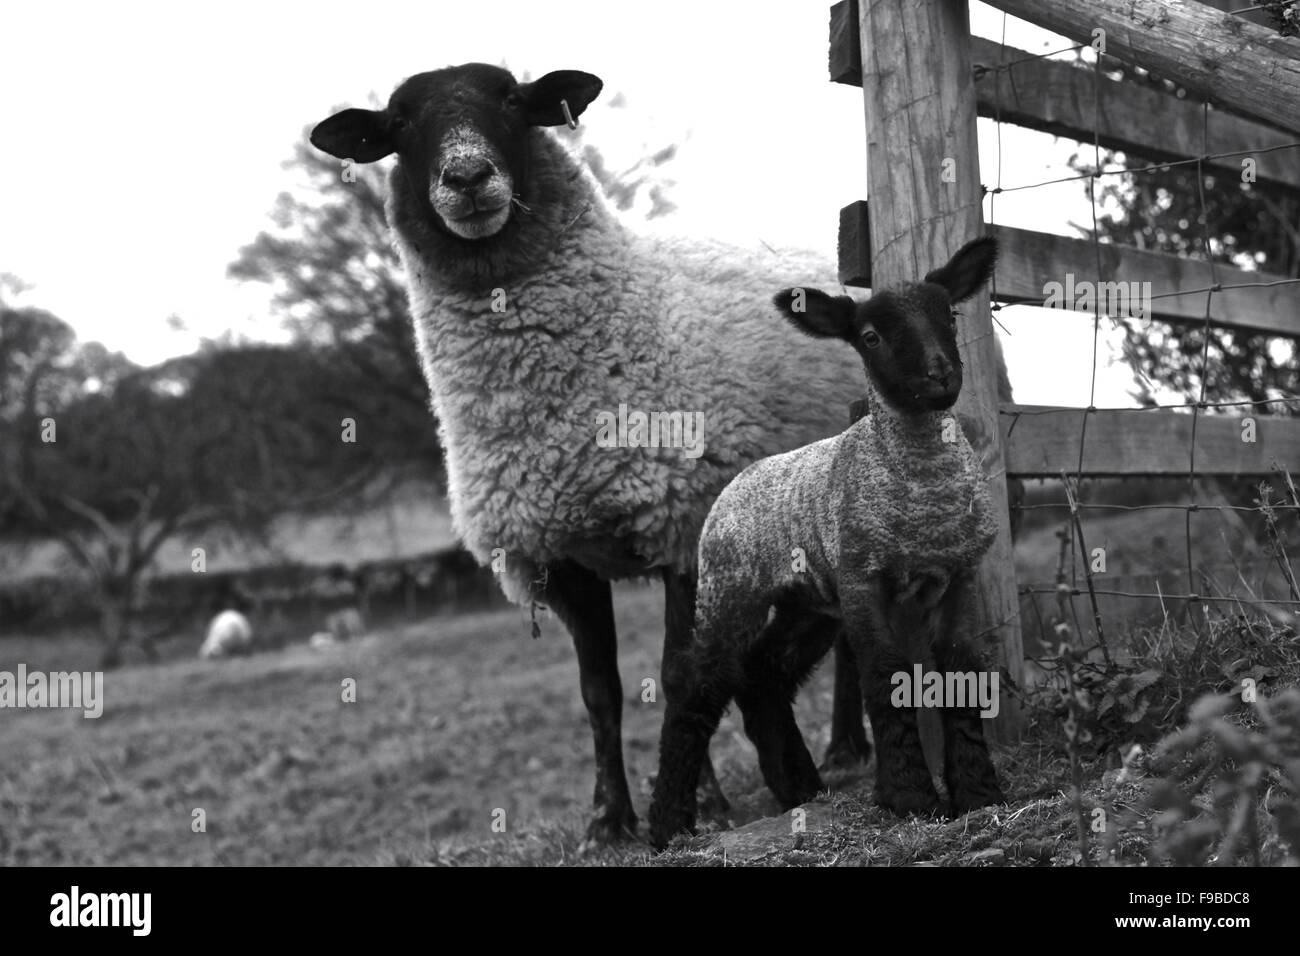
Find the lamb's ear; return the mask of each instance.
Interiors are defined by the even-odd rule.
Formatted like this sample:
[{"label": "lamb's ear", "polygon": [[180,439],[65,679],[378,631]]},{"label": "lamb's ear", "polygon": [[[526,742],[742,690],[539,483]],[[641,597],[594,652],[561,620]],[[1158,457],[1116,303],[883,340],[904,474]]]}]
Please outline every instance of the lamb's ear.
[{"label": "lamb's ear", "polygon": [[851,340],[854,332],[855,302],[849,295],[831,296],[821,290],[800,287],[786,289],[776,294],[773,301],[780,312],[796,327],[810,336]]},{"label": "lamb's ear", "polygon": [[529,124],[537,126],[555,126],[567,124],[562,102],[566,102],[572,119],[576,120],[591,102],[595,100],[603,88],[603,82],[596,76],[580,71],[562,70],[549,73],[531,83],[519,85],[517,92],[522,99]]},{"label": "lamb's ear", "polygon": [[947,264],[927,274],[924,281],[937,284],[947,289],[951,303],[963,301],[973,295],[991,278],[997,254],[997,242],[992,236],[985,236],[970,241],[955,253]]},{"label": "lamb's ear", "polygon": [[381,159],[395,151],[396,146],[389,134],[387,112],[354,108],[342,110],[315,126],[310,135],[310,142],[319,149],[337,158],[350,159],[358,163],[369,163]]}]

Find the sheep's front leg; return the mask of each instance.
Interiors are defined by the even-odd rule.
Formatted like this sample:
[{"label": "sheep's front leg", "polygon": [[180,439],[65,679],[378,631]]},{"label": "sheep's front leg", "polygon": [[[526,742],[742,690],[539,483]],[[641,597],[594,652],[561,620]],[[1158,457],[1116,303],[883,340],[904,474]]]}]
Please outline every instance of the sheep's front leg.
[{"label": "sheep's front leg", "polygon": [[[1003,803],[1005,799],[988,752],[978,703],[969,699],[966,707],[945,707],[941,715],[944,734],[944,776],[953,812],[958,814],[987,805]],[[975,612],[976,585],[973,576],[964,575],[953,580],[937,611],[934,649],[936,666],[943,673],[962,673],[980,675],[985,667],[969,641]]]},{"label": "sheep's front leg", "polygon": [[[688,656],[694,630],[697,590],[697,580],[694,574],[679,575],[670,569],[665,569],[663,574],[665,585],[665,636],[661,666],[663,691],[668,702],[685,696],[688,691]],[[706,749],[701,763],[697,791],[698,814],[702,819],[723,823],[731,806],[722,791]]]},{"label": "sheep's front leg", "polygon": [[633,810],[625,773],[621,743],[622,686],[617,667],[617,641],[610,584],[573,562],[548,567],[543,600],[559,617],[570,631],[578,657],[582,696],[587,709],[595,743],[596,777],[594,796],[594,817],[587,830],[588,839],[602,844],[635,837],[637,820]]},{"label": "sheep's front leg", "polygon": [[864,708],[858,667],[848,640],[841,629],[834,642],[834,683],[830,742],[823,758],[823,768],[850,767],[860,762],[865,763],[870,759],[871,747],[866,736],[863,718]]},{"label": "sheep's front leg", "polygon": [[889,603],[892,597],[886,583],[879,574],[853,576],[849,571],[841,571],[841,581],[849,582],[842,586],[841,600],[845,631],[858,664],[865,706],[874,731],[877,756],[876,802],[897,813],[933,813],[940,808],[938,795],[925,760],[918,729],[917,712],[913,707],[893,707],[891,677],[898,672],[910,672],[909,660],[899,649],[906,646],[905,635],[893,634],[890,622]]}]

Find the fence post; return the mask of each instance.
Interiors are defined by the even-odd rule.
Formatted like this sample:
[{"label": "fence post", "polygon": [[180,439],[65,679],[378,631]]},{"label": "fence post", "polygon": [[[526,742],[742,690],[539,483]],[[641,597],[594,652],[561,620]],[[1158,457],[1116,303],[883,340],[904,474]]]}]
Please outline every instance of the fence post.
[{"label": "fence post", "polygon": [[[976,102],[969,49],[969,22],[966,0],[873,0],[859,4],[862,75],[865,110],[872,284],[876,289],[915,279],[944,262],[960,245],[983,232],[982,196],[977,147]],[[997,635],[1000,663],[1019,683],[1023,656],[1007,507],[1006,481],[998,407],[995,344],[986,291],[962,307],[961,350],[965,368],[964,386],[956,410],[989,476],[1000,533],[979,571],[980,599],[976,633]],[[1014,739],[1018,720],[1013,703],[1003,688],[999,718],[985,722],[986,732],[1003,743]],[[936,726],[922,724],[928,754],[934,754]]]}]

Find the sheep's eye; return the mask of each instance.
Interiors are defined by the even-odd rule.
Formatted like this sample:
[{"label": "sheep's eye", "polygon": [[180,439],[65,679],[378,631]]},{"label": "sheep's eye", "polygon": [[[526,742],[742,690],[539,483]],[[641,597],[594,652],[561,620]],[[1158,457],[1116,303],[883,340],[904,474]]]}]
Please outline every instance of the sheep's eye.
[{"label": "sheep's eye", "polygon": [[950,312],[950,318],[954,325],[962,313],[956,309],[952,309]]},{"label": "sheep's eye", "polygon": [[404,132],[409,128],[410,124],[406,118],[399,116],[393,118],[391,125],[391,129],[395,132]]},{"label": "sheep's eye", "polygon": [[505,99],[505,105],[510,108],[519,108],[522,104],[522,96],[516,91],[508,94]]},{"label": "sheep's eye", "polygon": [[867,328],[862,334],[861,337],[866,347],[873,349],[879,346],[881,342],[881,338],[878,332],[871,328]]}]

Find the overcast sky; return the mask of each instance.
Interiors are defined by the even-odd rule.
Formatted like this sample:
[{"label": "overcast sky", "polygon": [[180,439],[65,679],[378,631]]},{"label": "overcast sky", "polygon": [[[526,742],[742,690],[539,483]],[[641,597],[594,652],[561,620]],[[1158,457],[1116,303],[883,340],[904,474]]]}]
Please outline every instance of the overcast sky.
[{"label": "overcast sky", "polygon": [[[0,59],[0,111],[6,130],[0,156],[0,267],[34,286],[18,301],[49,309],[73,325],[82,339],[98,339],[144,364],[193,349],[197,338],[231,330],[260,339],[278,336],[262,285],[232,283],[224,272],[241,247],[266,226],[275,195],[296,181],[282,165],[305,126],[324,118],[335,104],[365,105],[372,91],[384,99],[406,75],[464,61],[502,62],[518,73],[582,68],[605,79],[604,103],[583,116],[587,139],[621,169],[646,152],[677,141],[679,155],[664,168],[678,212],[644,228],[834,251],[838,208],[867,194],[861,92],[827,81],[828,1],[667,0],[637,5],[562,0],[445,2],[227,2],[205,5],[126,3],[28,3],[6,6],[4,55]],[[1092,317],[1020,308],[1000,312],[1008,363],[1019,402],[1087,405]],[[1067,235],[1091,217],[1081,184],[1071,183],[998,197],[996,222]],[[1064,163],[1076,144],[1006,126],[1001,135],[1001,182],[1006,186],[1069,175]],[[1127,406],[1131,373],[1103,346],[1097,404]],[[1033,53],[1064,48],[1069,42],[1009,19],[1007,41]],[[994,185],[999,165],[994,124],[980,121],[982,180]],[[973,3],[974,32],[1000,39],[1004,15]],[[174,313],[190,331],[168,327]],[[626,108],[607,107],[619,93]]]}]

